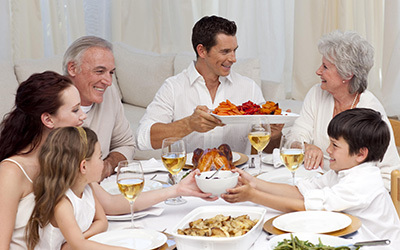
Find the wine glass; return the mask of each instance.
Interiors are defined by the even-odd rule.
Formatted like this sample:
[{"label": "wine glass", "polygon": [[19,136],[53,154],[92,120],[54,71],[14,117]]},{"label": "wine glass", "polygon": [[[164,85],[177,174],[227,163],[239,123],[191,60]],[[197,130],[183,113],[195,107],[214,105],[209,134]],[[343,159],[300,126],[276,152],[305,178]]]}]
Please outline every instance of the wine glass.
[{"label": "wine glass", "polygon": [[268,119],[266,118],[262,118],[260,117],[257,121],[251,124],[251,128],[249,134],[248,133],[248,138],[252,146],[257,150],[259,158],[259,166],[256,172],[256,174],[260,174],[261,172],[262,160],[261,161],[262,153],[263,151],[270,141],[271,133],[270,125]]},{"label": "wine glass", "polygon": [[142,192],[144,185],[144,176],[142,167],[140,161],[129,160],[125,160],[118,163],[117,170],[117,183],[120,191],[129,202],[131,211],[131,227],[135,229],[134,222],[134,202],[139,194]]},{"label": "wine glass", "polygon": [[291,171],[292,175],[292,182],[294,186],[295,184],[295,171],[299,168],[303,161],[304,157],[304,153],[305,149],[304,144],[302,141],[294,140],[290,139],[287,135],[282,135],[281,139],[280,150],[280,157],[285,166]]},{"label": "wine glass", "polygon": [[[177,174],[181,171],[184,166],[186,162],[186,149],[185,142],[181,138],[171,137],[172,138],[167,138],[162,141],[162,145],[161,154],[162,161],[167,170],[172,174],[173,184],[177,184]],[[167,199],[164,203],[171,205],[179,205],[187,202],[181,196],[177,196],[179,197]]]}]

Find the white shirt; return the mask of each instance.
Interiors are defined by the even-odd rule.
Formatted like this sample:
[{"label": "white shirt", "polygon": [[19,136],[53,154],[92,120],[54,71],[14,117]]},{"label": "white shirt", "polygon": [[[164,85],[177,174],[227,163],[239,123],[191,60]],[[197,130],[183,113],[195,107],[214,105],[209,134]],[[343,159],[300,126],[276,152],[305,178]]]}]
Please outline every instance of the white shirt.
[{"label": "white shirt", "polygon": [[[150,138],[150,130],[152,125],[156,123],[170,123],[181,119],[191,115],[198,105],[204,105],[211,109],[216,108],[220,102],[228,100],[234,104],[239,105],[250,100],[257,104],[265,102],[260,87],[252,80],[246,77],[242,76],[231,70],[230,74],[226,77],[219,77],[220,83],[215,98],[214,103],[206,86],[204,78],[198,73],[193,61],[190,66],[178,75],[168,78],[163,84],[156,94],[154,99],[147,108],[145,113],[140,122],[136,137],[139,149],[144,150],[152,149]],[[184,138],[187,148],[187,152],[191,152],[199,147],[203,149],[217,147],[223,143],[227,143],[233,151],[244,153],[250,153],[250,146],[247,137],[250,128],[248,124],[229,124],[223,127],[218,127],[206,133],[193,132]]]},{"label": "white shirt", "polygon": [[[330,143],[327,131],[328,125],[333,116],[334,104],[334,98],[329,92],[321,89],[320,84],[316,84],[310,89],[305,98],[299,118],[295,122],[291,130],[290,135],[308,143],[314,144],[322,150],[325,156],[327,155],[326,150]],[[359,102],[356,107],[359,108],[370,108],[381,113],[382,118],[388,125],[391,135],[390,143],[382,161],[378,163],[386,189],[390,191],[390,179],[391,171],[395,169],[400,169],[400,160],[395,143],[392,128],[382,105],[370,91],[366,90],[360,94]],[[329,171],[329,162],[325,160],[324,165],[324,171]]]},{"label": "white shirt", "polygon": [[[367,162],[346,170],[336,172],[331,170],[321,176],[299,180],[297,186],[304,197],[304,203],[307,210],[312,209],[332,211],[341,211],[357,217],[362,221],[362,225],[360,229],[364,238],[357,238],[358,234],[353,237],[358,240],[365,240],[384,239],[388,238],[393,241],[400,238],[400,221],[390,196],[384,186],[379,169],[373,162]],[[321,201],[318,203],[314,202],[317,200]]]}]

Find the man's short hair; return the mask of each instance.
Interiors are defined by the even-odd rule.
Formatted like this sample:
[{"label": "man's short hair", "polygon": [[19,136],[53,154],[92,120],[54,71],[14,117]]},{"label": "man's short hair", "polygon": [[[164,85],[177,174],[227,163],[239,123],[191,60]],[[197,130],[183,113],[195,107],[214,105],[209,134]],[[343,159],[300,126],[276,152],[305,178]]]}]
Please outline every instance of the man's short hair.
[{"label": "man's short hair", "polygon": [[195,51],[197,58],[198,56],[197,49],[196,49],[199,44],[202,44],[205,48],[207,52],[214,46],[216,45],[216,36],[221,33],[227,35],[231,36],[235,36],[237,28],[234,21],[230,21],[224,18],[216,16],[205,16],[198,21],[194,26],[192,30],[192,44]]},{"label": "man's short hair", "polygon": [[68,63],[73,61],[76,65],[78,69],[80,69],[82,56],[89,48],[95,47],[99,47],[107,49],[111,51],[112,53],[112,44],[106,40],[102,38],[94,36],[83,36],[74,41],[68,48],[65,53],[63,59],[63,74],[68,77]]},{"label": "man's short hair", "polygon": [[352,155],[356,154],[363,148],[368,148],[368,155],[364,162],[375,161],[381,161],[383,158],[390,141],[390,132],[387,124],[382,118],[380,113],[371,109],[365,108],[357,108],[344,111],[334,117],[329,124],[328,129],[328,134],[331,138],[338,139],[341,137],[349,144],[349,154]]}]

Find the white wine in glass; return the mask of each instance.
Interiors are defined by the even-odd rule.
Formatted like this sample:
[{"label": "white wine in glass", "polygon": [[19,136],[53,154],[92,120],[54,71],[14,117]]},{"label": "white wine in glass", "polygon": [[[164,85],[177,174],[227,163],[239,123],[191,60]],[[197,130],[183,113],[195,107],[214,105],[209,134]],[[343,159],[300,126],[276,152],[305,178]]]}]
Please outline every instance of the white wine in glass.
[{"label": "white wine in glass", "polygon": [[117,172],[117,183],[120,191],[129,202],[131,211],[131,228],[135,228],[134,223],[134,202],[138,196],[142,191],[144,187],[144,176],[142,167],[140,161],[125,160],[118,163]]},{"label": "white wine in glass", "polygon": [[[177,184],[177,174],[181,171],[184,166],[186,162],[186,146],[184,141],[180,138],[170,137],[172,138],[167,138],[163,140],[162,145],[162,151],[161,155],[162,161],[166,169],[171,173],[173,180],[173,184]],[[177,205],[186,203],[186,199],[185,201],[180,195],[179,197],[167,199],[164,203],[171,205]]]},{"label": "white wine in glass", "polygon": [[304,156],[304,143],[296,140],[291,140],[287,137],[288,136],[282,135],[280,149],[280,157],[285,166],[287,167],[292,174],[292,182],[294,186],[295,184],[295,172],[300,166],[303,162]]},{"label": "white wine in glass", "polygon": [[248,135],[248,138],[251,144],[257,151],[259,158],[259,167],[256,173],[256,174],[260,174],[261,172],[262,161],[261,160],[263,151],[270,141],[271,133],[270,126],[269,122],[267,118],[263,118],[259,117],[261,118],[256,122],[251,125],[251,129]]}]

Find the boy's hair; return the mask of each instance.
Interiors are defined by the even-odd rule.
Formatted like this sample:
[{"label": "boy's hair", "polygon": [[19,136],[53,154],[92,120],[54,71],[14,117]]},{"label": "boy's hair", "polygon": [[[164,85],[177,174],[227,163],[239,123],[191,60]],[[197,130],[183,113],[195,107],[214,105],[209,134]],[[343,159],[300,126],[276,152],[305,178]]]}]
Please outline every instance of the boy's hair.
[{"label": "boy's hair", "polygon": [[328,129],[328,134],[331,138],[338,139],[341,137],[349,144],[349,154],[352,155],[356,154],[363,148],[368,148],[368,154],[364,162],[375,161],[381,161],[388,147],[390,139],[390,132],[388,126],[384,120],[382,120],[380,113],[371,109],[365,108],[357,108],[344,111],[334,117],[329,124]]},{"label": "boy's hair", "polygon": [[54,208],[61,200],[65,195],[66,191],[74,184],[78,176],[80,168],[80,163],[84,160],[90,160],[94,152],[95,145],[98,140],[94,131],[88,128],[80,127],[63,127],[55,129],[51,132],[45,141],[39,153],[40,174],[33,183],[33,192],[35,196],[35,206],[31,216],[28,222],[26,232],[28,249],[33,249],[39,243],[39,227],[43,228],[49,223],[54,214]]},{"label": "boy's hair", "polygon": [[217,43],[216,36],[221,33],[230,36],[235,36],[237,28],[235,22],[226,19],[218,16],[205,16],[198,21],[194,26],[192,30],[192,45],[196,54],[196,57],[198,57],[197,47],[200,43],[204,46],[207,52]]}]

